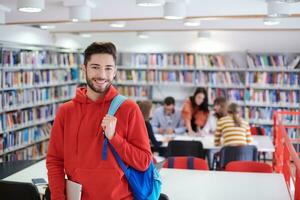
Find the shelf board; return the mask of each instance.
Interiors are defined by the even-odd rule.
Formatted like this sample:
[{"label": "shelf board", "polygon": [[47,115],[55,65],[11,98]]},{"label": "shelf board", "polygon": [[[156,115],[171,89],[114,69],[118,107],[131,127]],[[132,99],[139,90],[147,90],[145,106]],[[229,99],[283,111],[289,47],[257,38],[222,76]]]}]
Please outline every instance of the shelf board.
[{"label": "shelf board", "polygon": [[1,90],[0,91],[18,90],[30,89],[35,88],[41,88],[50,87],[61,86],[74,84],[78,84],[78,81],[76,80],[74,81],[70,81],[62,83],[53,83],[45,84],[35,85],[25,86],[27,85],[23,86],[15,86],[7,88],[4,88]]},{"label": "shelf board", "polygon": [[1,134],[14,131],[23,129],[28,128],[34,126],[40,125],[54,120],[55,117],[53,116],[51,117],[50,117],[47,119],[37,120],[37,121],[21,125],[15,127],[10,129],[3,130],[1,131],[0,129],[0,134]]},{"label": "shelf board", "polygon": [[2,156],[10,153],[19,150],[26,148],[30,146],[32,146],[38,143],[40,143],[44,141],[49,140],[49,136],[38,140],[35,140],[35,141],[28,144],[21,145],[16,147],[12,147],[12,149],[10,146],[9,150],[7,150],[0,154],[0,156]]},{"label": "shelf board", "polygon": [[58,103],[67,101],[72,99],[72,97],[68,97],[68,98],[46,101],[37,103],[37,102],[30,104],[19,106],[10,107],[6,109],[5,110],[5,107],[3,111],[0,111],[0,114],[6,112],[8,112],[16,110],[20,110],[22,109],[34,107],[41,106],[45,105]]}]

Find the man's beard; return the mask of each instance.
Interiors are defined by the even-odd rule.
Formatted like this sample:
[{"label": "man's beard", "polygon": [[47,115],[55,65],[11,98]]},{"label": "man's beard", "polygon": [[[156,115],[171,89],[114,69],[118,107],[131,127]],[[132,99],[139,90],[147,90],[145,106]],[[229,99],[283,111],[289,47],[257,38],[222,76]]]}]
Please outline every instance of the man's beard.
[{"label": "man's beard", "polygon": [[105,79],[101,79],[101,80],[105,80],[106,81],[106,85],[105,88],[101,89],[103,88],[99,88],[99,89],[94,86],[93,84],[93,80],[88,78],[87,73],[86,76],[86,82],[90,89],[91,88],[95,93],[99,93],[101,94],[106,92],[111,84],[111,81],[109,81]]}]

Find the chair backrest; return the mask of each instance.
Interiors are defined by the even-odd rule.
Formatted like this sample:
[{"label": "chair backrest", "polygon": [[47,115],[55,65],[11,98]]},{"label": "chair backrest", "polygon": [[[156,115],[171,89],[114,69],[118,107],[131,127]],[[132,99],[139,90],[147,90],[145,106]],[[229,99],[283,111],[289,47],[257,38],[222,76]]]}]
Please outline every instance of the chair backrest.
[{"label": "chair backrest", "polygon": [[204,151],[202,143],[199,141],[183,141],[175,140],[169,142],[168,145],[166,152],[166,157],[181,156],[190,156],[202,158],[205,158],[205,151]]},{"label": "chair backrest", "polygon": [[186,169],[190,169],[205,170],[209,170],[209,168],[207,163],[204,159],[193,157],[189,157],[181,156],[179,157],[171,157],[167,158],[167,161],[165,162],[163,167],[165,168],[169,168]]},{"label": "chair backrest", "polygon": [[222,170],[225,168],[226,164],[232,161],[239,161],[244,160],[253,161],[257,161],[257,150],[256,146],[251,145],[247,145],[245,146],[225,146],[221,148],[220,152],[220,156],[219,169]]},{"label": "chair backrest", "polygon": [[250,129],[251,135],[261,135],[265,136],[266,134],[266,132],[264,128],[259,126],[252,126]]},{"label": "chair backrest", "polygon": [[43,200],[51,200],[51,195],[50,191],[49,186],[48,186],[45,191],[45,196],[44,194]]},{"label": "chair backrest", "polygon": [[31,183],[16,182],[10,181],[5,181],[1,180],[0,183],[0,193],[1,199],[10,200],[19,200],[17,199],[24,200],[40,200],[40,196],[37,187]]},{"label": "chair backrest", "polygon": [[249,172],[264,173],[273,173],[272,168],[269,164],[265,163],[263,163],[252,161],[232,161],[227,164],[225,168],[225,171],[245,172]]}]

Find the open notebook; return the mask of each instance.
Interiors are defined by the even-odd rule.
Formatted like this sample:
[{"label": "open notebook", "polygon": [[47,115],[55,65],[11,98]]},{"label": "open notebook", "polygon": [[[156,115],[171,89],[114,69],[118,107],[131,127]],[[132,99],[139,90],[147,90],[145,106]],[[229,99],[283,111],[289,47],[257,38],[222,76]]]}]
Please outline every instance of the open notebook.
[{"label": "open notebook", "polygon": [[67,200],[81,200],[82,186],[82,185],[77,183],[70,180],[66,180],[66,190]]}]

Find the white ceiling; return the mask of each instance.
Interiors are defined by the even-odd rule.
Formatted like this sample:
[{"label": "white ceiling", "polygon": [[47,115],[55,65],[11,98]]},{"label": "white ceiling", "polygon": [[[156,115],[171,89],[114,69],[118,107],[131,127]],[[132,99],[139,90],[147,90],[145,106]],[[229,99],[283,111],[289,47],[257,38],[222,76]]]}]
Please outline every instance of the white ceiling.
[{"label": "white ceiling", "polygon": [[[135,4],[135,0],[96,0],[96,7],[92,9],[92,18],[91,22],[71,23],[68,17],[69,12],[68,7],[63,7],[63,0],[46,0],[46,9],[40,13],[24,13],[17,11],[17,0],[0,0],[0,4],[11,9],[11,12],[6,13],[6,24],[26,24],[30,25],[35,24],[55,24],[55,29],[49,31],[57,33],[98,32],[112,32],[159,31],[165,31],[204,30],[252,31],[265,30],[295,30],[300,31],[300,3],[294,3],[289,6],[292,16],[288,18],[281,19],[281,24],[276,26],[264,26],[263,19],[267,13],[267,4],[265,0],[186,0],[187,8],[187,18],[191,19],[196,18],[201,19],[201,25],[198,27],[185,27],[182,20],[167,20],[163,19],[163,7],[140,7]],[[108,23],[114,20],[121,20],[126,21],[126,27],[121,29],[111,28]]]}]

